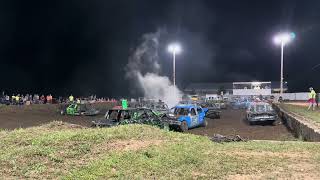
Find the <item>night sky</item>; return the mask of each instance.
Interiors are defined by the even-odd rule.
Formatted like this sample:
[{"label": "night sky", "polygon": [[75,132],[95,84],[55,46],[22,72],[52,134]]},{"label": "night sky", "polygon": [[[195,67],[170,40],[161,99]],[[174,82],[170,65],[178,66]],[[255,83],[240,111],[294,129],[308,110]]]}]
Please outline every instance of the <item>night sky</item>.
[{"label": "night sky", "polygon": [[300,1],[296,0],[270,0],[266,1],[250,0],[226,0],[220,1],[206,0],[173,0],[169,1],[133,0],[62,0],[49,1],[2,0],[0,6],[0,89],[10,93],[51,93],[55,95],[66,95],[70,93],[77,95],[83,95],[96,94],[100,96],[114,97],[129,96],[130,89],[129,80],[125,78],[125,66],[131,53],[140,42],[143,34],[155,32],[160,28],[166,32],[161,41],[160,57],[163,75],[171,76],[172,70],[172,59],[165,46],[171,41],[179,41],[183,47],[183,53],[177,56],[177,82],[180,88],[192,82],[225,82],[258,80],[269,81],[280,81],[280,47],[275,45],[272,40],[273,35],[282,31],[295,31],[296,39],[290,44],[285,47],[284,67],[285,77],[291,91],[307,91],[310,85],[320,92],[320,66],[312,68],[320,63],[320,0]]}]

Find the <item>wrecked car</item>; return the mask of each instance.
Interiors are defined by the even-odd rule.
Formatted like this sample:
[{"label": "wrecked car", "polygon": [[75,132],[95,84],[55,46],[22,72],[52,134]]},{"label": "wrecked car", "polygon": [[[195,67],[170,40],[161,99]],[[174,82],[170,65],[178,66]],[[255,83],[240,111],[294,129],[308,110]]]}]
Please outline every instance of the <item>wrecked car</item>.
[{"label": "wrecked car", "polygon": [[169,114],[169,117],[177,119],[180,123],[181,124],[177,127],[183,132],[184,132],[191,128],[202,126],[205,127],[209,124],[208,123],[205,118],[206,114],[208,111],[208,109],[206,108],[202,108],[201,106],[193,105],[181,104],[183,105],[178,105],[173,108],[172,109],[173,112]]},{"label": "wrecked car", "polygon": [[60,114],[63,115],[70,115],[77,116],[81,115],[88,116],[94,116],[99,114],[100,112],[100,111],[94,108],[93,108],[91,104],[83,104],[73,103],[71,104],[70,104],[60,107]]},{"label": "wrecked car", "polygon": [[254,102],[250,104],[248,109],[247,111],[246,118],[250,125],[251,125],[257,122],[264,122],[272,124],[276,121],[278,117],[276,113],[272,107],[271,106],[271,105],[265,102]]},{"label": "wrecked car", "polygon": [[171,128],[169,127],[173,125],[178,126],[182,123],[172,118],[166,117],[161,117],[157,115],[154,111],[148,108],[130,108],[114,107],[107,112],[104,119],[103,119],[92,121],[92,126],[95,127],[110,127],[119,125],[132,124],[144,124],[157,126],[161,128],[166,129]]},{"label": "wrecked car", "polygon": [[221,111],[215,110],[210,110],[210,108],[207,112],[205,117],[212,119],[220,119],[221,117]]},{"label": "wrecked car", "polygon": [[169,111],[168,105],[161,101],[157,102],[151,101],[148,102],[143,102],[137,105],[136,108],[148,108],[150,109],[159,116],[162,116],[170,112]]},{"label": "wrecked car", "polygon": [[208,110],[206,114],[206,118],[207,117],[211,119],[220,119],[221,115],[220,117],[221,111],[219,111],[220,107],[221,106],[217,106],[215,103],[211,103],[207,102],[206,103],[202,103],[201,106],[203,108],[207,108]]},{"label": "wrecked car", "polygon": [[220,102],[216,102],[215,105],[217,107],[220,109],[227,109],[227,106],[225,102],[221,101]]},{"label": "wrecked car", "polygon": [[227,105],[225,100],[206,100],[204,103],[216,108],[217,109],[227,109]]},{"label": "wrecked car", "polygon": [[207,108],[210,110],[218,110],[222,108],[217,104],[213,102],[205,102],[200,104],[202,106],[200,107]]}]

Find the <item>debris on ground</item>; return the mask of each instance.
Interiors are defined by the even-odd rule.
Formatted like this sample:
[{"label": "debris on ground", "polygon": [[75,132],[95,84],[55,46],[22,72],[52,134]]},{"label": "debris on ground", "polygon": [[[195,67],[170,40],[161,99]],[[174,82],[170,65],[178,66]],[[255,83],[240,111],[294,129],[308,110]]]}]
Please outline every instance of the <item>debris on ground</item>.
[{"label": "debris on ground", "polygon": [[239,135],[225,136],[218,134],[213,134],[215,135],[211,138],[210,139],[211,141],[219,143],[228,142],[245,142],[249,140],[244,138],[243,138]]}]

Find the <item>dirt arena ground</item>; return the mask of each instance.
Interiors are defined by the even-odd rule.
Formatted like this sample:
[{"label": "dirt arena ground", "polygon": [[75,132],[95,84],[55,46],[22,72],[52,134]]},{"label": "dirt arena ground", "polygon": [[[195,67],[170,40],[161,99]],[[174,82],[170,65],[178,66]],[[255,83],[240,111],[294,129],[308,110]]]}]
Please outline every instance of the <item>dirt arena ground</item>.
[{"label": "dirt arena ground", "polygon": [[[106,109],[111,108],[114,104],[106,103],[95,104],[95,107],[102,110],[100,115],[95,117],[81,116],[63,116],[59,114],[59,110],[57,105],[42,105],[20,106],[0,106],[0,129],[9,129],[22,128],[41,125],[53,121],[62,121],[89,127],[91,125],[91,121],[96,119],[103,118]],[[288,131],[286,127],[279,122],[276,122],[274,126],[268,125],[258,125],[250,126],[243,120],[245,116],[245,110],[223,110],[221,119],[208,119],[209,125],[205,128],[195,128],[188,131],[188,133],[211,136],[215,134],[230,135],[239,135],[246,138],[264,140],[290,140],[294,139],[293,135]]]},{"label": "dirt arena ground", "polygon": [[0,129],[9,129],[22,128],[34,126],[39,126],[39,125],[54,121],[60,121],[67,122],[84,126],[90,126],[92,120],[99,118],[103,118],[104,115],[107,108],[110,108],[114,105],[110,103],[97,103],[93,106],[101,111],[99,116],[90,117],[86,116],[64,116],[60,115],[59,106],[57,105],[41,105],[19,106],[0,106]]},{"label": "dirt arena ground", "polygon": [[245,110],[235,110],[229,109],[224,111],[223,109],[221,119],[208,119],[208,126],[204,128],[202,127],[189,130],[189,133],[201,135],[213,136],[214,134],[229,135],[239,135],[245,138],[259,140],[295,140],[294,136],[289,131],[279,120],[273,125],[260,124],[252,125],[251,126],[244,120],[246,114]]},{"label": "dirt arena ground", "polygon": [[289,104],[293,105],[302,106],[306,107],[310,105],[306,102],[287,102],[284,104]]}]

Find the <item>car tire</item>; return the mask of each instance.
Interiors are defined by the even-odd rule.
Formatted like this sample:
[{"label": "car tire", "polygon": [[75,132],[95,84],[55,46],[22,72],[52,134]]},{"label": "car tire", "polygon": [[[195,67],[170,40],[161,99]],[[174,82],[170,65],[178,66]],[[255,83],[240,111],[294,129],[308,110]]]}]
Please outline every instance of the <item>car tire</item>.
[{"label": "car tire", "polygon": [[269,124],[271,126],[275,126],[275,121],[270,121]]},{"label": "car tire", "polygon": [[201,126],[203,127],[207,127],[208,125],[208,121],[205,119]]},{"label": "car tire", "polygon": [[180,126],[180,131],[182,132],[186,132],[188,130],[188,126],[186,121],[182,121],[181,125]]}]

